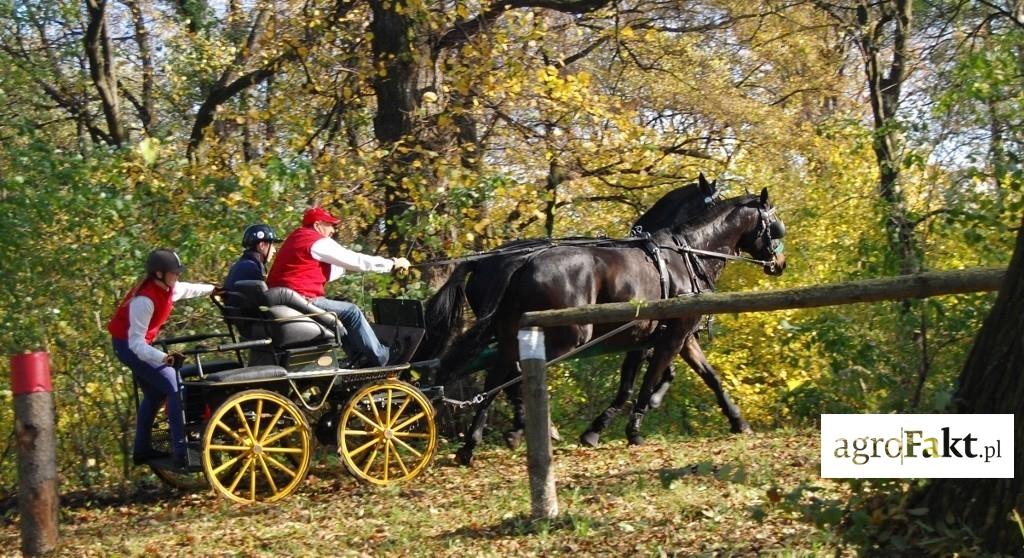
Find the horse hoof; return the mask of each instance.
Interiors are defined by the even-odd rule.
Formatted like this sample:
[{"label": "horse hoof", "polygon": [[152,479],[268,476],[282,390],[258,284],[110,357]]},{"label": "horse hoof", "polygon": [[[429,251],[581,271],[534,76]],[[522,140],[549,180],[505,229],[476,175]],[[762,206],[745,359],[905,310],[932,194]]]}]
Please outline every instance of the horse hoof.
[{"label": "horse hoof", "polygon": [[580,444],[581,446],[593,448],[598,446],[600,435],[596,432],[587,432],[582,434],[580,438]]},{"label": "horse hoof", "polygon": [[561,441],[561,437],[559,432],[557,428],[554,424],[549,424],[549,429],[550,439],[554,441]]},{"label": "horse hoof", "polygon": [[744,420],[741,419],[739,422],[732,424],[731,429],[732,433],[743,434],[749,434],[753,433],[753,431],[749,424]]},{"label": "horse hoof", "polygon": [[455,453],[456,462],[460,465],[464,467],[470,467],[472,464],[473,455],[472,454],[472,450],[468,450],[465,448],[461,448]]},{"label": "horse hoof", "polygon": [[642,436],[638,435],[627,436],[628,445],[633,446],[639,446],[644,444],[645,440]]},{"label": "horse hoof", "polygon": [[655,409],[660,407],[667,393],[669,385],[668,387],[667,383],[665,386],[659,389],[652,394],[650,400],[650,407]]},{"label": "horse hoof", "polygon": [[523,431],[510,431],[505,433],[504,437],[506,445],[510,449],[515,449],[521,444],[523,435]]}]

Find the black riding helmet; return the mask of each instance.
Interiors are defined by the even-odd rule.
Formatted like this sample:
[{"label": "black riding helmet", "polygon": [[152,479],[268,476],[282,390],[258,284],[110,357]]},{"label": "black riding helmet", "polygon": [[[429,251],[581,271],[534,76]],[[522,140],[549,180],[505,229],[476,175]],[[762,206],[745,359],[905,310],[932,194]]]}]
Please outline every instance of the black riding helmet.
[{"label": "black riding helmet", "polygon": [[145,267],[147,274],[152,275],[158,272],[168,272],[181,273],[184,271],[184,267],[178,255],[174,250],[162,248],[154,250],[148,255]]},{"label": "black riding helmet", "polygon": [[255,249],[259,242],[268,242],[273,243],[282,241],[282,239],[278,238],[271,227],[265,224],[255,224],[247,227],[243,233],[242,246],[248,250]]}]

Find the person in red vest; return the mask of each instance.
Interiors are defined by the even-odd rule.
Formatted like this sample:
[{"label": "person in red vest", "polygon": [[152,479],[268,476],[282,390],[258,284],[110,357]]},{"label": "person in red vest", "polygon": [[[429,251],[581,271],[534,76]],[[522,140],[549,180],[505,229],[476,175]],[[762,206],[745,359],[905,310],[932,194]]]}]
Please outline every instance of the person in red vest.
[{"label": "person in red vest", "polygon": [[186,465],[186,450],[183,417],[179,392],[180,386],[174,364],[181,354],[167,354],[151,345],[171,313],[175,301],[200,296],[214,291],[214,284],[188,283],[178,280],[184,268],[177,253],[169,249],[156,249],[149,254],[145,266],[146,275],[121,301],[108,325],[115,354],[121,362],[130,368],[143,394],[138,410],[132,461],[137,465],[169,456],[152,448],[151,435],[156,414],[166,399],[174,462],[179,466]]},{"label": "person in red vest", "polygon": [[305,210],[301,226],[290,233],[280,248],[266,280],[268,287],[286,287],[295,291],[320,309],[336,313],[348,333],[341,341],[350,359],[357,366],[383,366],[389,363],[389,349],[380,343],[360,308],[353,303],[325,298],[325,283],[339,278],[347,271],[356,271],[386,273],[396,269],[409,269],[409,261],[405,258],[387,258],[363,254],[342,247],[333,238],[338,220],[320,206]]}]

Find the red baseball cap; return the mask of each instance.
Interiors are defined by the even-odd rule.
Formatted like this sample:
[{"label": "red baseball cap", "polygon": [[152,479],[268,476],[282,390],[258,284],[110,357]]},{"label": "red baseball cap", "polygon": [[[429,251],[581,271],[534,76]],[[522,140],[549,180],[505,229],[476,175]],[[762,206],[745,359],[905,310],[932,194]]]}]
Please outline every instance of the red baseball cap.
[{"label": "red baseball cap", "polygon": [[309,226],[321,221],[331,224],[335,224],[340,221],[323,208],[318,206],[306,210],[303,216],[302,223],[305,226]]}]

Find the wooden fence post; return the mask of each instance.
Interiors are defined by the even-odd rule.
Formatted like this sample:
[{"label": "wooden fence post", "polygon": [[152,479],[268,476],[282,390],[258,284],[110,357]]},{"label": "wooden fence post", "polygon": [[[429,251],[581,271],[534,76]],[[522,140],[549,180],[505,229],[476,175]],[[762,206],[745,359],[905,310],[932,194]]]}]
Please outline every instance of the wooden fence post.
[{"label": "wooden fence post", "polygon": [[518,334],[520,362],[523,371],[525,419],[525,433],[526,437],[531,499],[531,515],[532,519],[552,518],[558,515],[558,505],[552,461],[552,451],[550,433],[550,414],[543,329],[536,327],[520,330]]},{"label": "wooden fence post", "polygon": [[14,399],[15,421],[15,438],[17,450],[18,502],[21,525],[22,543],[21,550],[25,556],[37,556],[53,552],[57,547],[58,498],[54,409],[48,352],[28,352],[11,357],[11,382]]}]

